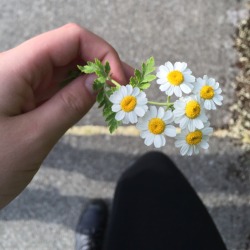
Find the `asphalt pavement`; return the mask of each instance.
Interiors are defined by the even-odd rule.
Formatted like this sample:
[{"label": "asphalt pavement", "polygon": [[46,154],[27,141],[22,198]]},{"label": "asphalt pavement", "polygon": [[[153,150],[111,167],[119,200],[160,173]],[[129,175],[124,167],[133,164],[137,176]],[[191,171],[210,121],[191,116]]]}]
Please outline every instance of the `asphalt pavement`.
[{"label": "asphalt pavement", "polygon": [[[117,50],[122,60],[138,68],[141,62],[154,55],[157,66],[168,61],[186,61],[196,76],[207,74],[217,79],[221,84],[225,98],[223,107],[212,115],[211,122],[216,131],[211,138],[210,149],[204,153],[193,157],[181,157],[171,140],[168,146],[161,150],[173,160],[188,179],[206,205],[220,232],[229,250],[250,250],[250,187],[249,152],[246,144],[243,148],[241,141],[228,130],[232,115],[230,107],[234,102],[234,93],[233,82],[238,71],[234,66],[237,60],[237,55],[233,47],[233,36],[238,22],[247,15],[246,6],[247,1],[227,0],[192,0],[188,1],[180,0],[157,0],[153,1],[145,0],[134,1],[110,0],[60,1],[44,0],[31,1],[19,0],[0,0],[0,52],[9,49],[38,34],[70,22],[84,26],[105,39]],[[51,152],[29,186],[10,204],[0,212],[0,250],[49,250],[74,249],[74,237],[76,224],[82,210],[90,199],[98,197],[106,199],[111,204],[116,182],[123,171],[141,155],[154,149],[144,145],[142,140],[131,131],[124,135],[118,134],[113,136],[101,132],[105,124],[99,110],[95,106],[76,126],[81,132],[77,133],[72,130],[63,136]],[[99,126],[91,136],[85,126],[88,126]],[[159,92],[154,87],[149,95],[160,98]]]}]

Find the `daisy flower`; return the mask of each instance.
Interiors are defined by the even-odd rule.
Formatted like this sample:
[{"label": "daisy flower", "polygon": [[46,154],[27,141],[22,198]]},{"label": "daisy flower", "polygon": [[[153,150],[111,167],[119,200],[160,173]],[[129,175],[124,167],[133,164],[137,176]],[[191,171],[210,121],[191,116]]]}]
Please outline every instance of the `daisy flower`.
[{"label": "daisy flower", "polygon": [[216,80],[212,78],[208,78],[205,74],[203,77],[204,78],[198,78],[197,80],[194,88],[193,91],[197,96],[198,94],[199,99],[204,100],[204,108],[208,110],[216,110],[216,108],[215,104],[220,106],[221,105],[222,105],[223,96],[221,95],[222,91],[220,87],[219,89],[219,83],[215,81]]},{"label": "daisy flower", "polygon": [[146,94],[143,92],[137,87],[133,88],[130,84],[125,86],[121,86],[119,90],[116,91],[110,96],[109,100],[113,103],[112,107],[112,111],[116,113],[115,118],[118,121],[122,121],[124,125],[125,124],[132,123],[132,124],[137,123],[138,119],[138,117],[143,117],[148,109]]},{"label": "daisy flower", "polygon": [[175,137],[176,135],[176,129],[173,125],[169,125],[173,120],[173,115],[172,111],[169,110],[165,112],[164,108],[160,107],[157,111],[157,109],[155,106],[151,106],[149,110],[147,112],[144,117],[140,118],[136,126],[141,132],[140,136],[144,139],[144,143],[148,146],[152,145],[153,143],[156,148],[160,148],[166,144],[165,135],[171,137]]},{"label": "daisy flower", "polygon": [[156,75],[159,79],[157,79],[157,83],[160,84],[160,90],[166,93],[166,95],[171,96],[173,95],[173,92],[177,97],[181,97],[183,92],[186,94],[192,93],[191,92],[194,86],[191,84],[195,82],[195,78],[192,74],[192,72],[188,67],[187,69],[187,64],[184,62],[176,62],[174,65],[170,62],[166,62],[165,65],[161,65]]},{"label": "daisy flower", "polygon": [[191,96],[177,100],[174,104],[174,106],[175,110],[173,111],[174,115],[174,119],[175,123],[179,124],[180,128],[183,129],[188,128],[189,131],[195,131],[196,127],[197,129],[201,129],[204,127],[204,123],[208,120],[206,115],[205,114],[204,109],[201,103],[196,96],[190,97]]},{"label": "daisy flower", "polygon": [[190,156],[193,154],[198,154],[201,148],[202,149],[208,149],[209,145],[208,143],[209,135],[211,135],[213,131],[213,128],[211,127],[209,122],[207,122],[204,127],[203,129],[197,130],[191,132],[186,129],[186,130],[181,131],[181,133],[176,136],[175,146],[178,148],[182,148],[180,150],[181,155],[186,155]]}]

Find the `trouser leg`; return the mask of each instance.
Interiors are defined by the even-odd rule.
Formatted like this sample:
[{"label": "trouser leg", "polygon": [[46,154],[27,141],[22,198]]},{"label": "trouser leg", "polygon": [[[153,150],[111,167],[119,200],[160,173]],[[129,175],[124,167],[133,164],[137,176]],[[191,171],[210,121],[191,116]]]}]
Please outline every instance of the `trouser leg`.
[{"label": "trouser leg", "polygon": [[130,168],[123,174],[118,183],[115,194],[112,211],[106,237],[104,248],[106,250],[192,250],[226,250],[225,246],[213,222],[206,209],[197,195],[185,178],[169,158],[160,153],[153,152],[147,154],[142,157]]}]

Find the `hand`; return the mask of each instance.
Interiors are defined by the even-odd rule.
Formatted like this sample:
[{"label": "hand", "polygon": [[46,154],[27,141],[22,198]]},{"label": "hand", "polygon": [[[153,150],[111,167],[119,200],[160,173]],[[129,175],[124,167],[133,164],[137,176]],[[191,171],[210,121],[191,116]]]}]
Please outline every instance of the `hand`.
[{"label": "hand", "polygon": [[133,73],[132,68],[121,62],[117,53],[107,42],[89,31],[74,24],[69,24],[60,28],[38,36],[26,42],[15,48],[0,54],[0,178],[0,208],[4,206],[19,194],[28,184],[38,170],[42,162],[57,141],[65,132],[69,128],[84,116],[95,102],[95,95],[92,91],[93,75],[86,75],[77,78],[64,88],[60,88],[60,83],[66,78],[69,70],[75,68],[77,63],[82,64],[87,61],[92,61],[97,58],[104,62],[109,60],[113,77],[119,82],[125,84]]}]

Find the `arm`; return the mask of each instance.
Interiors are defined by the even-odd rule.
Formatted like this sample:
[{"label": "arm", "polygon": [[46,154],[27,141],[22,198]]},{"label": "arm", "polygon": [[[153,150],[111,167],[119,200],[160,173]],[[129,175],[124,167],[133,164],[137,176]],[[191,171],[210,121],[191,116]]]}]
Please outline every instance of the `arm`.
[{"label": "arm", "polygon": [[38,170],[42,162],[57,141],[65,132],[69,128],[85,115],[95,102],[95,95],[92,91],[93,75],[80,76],[62,89],[58,84],[67,77],[67,72],[79,63],[93,60],[97,58],[104,62],[109,61],[111,66],[113,77],[118,81],[125,84],[133,73],[132,68],[121,62],[117,53],[107,42],[89,31],[74,24],[69,24],[58,29],[43,34],[29,40],[15,48],[0,54],[0,178],[0,208],[6,205],[20,193],[28,184]]}]

